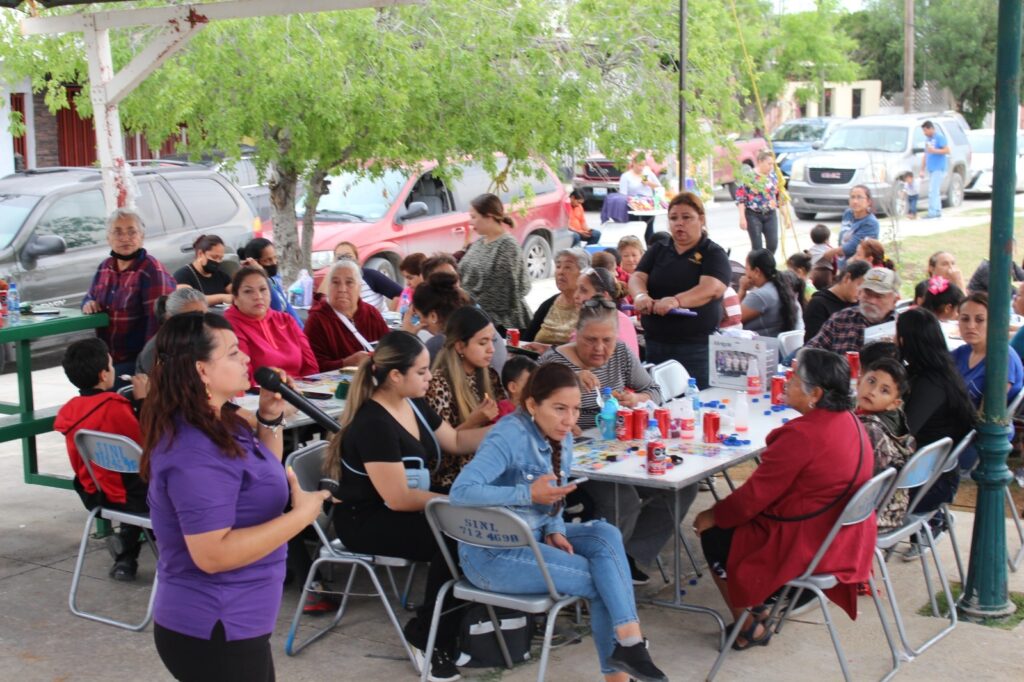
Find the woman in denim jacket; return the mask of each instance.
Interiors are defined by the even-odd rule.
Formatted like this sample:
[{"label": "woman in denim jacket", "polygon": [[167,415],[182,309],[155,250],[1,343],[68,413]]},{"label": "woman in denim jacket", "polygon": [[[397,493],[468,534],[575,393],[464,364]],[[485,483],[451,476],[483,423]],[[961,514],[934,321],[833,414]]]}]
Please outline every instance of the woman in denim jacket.
[{"label": "woman in denim jacket", "polygon": [[[565,525],[561,515],[565,495],[576,488],[573,484],[559,485],[570,473],[572,458],[572,429],[579,415],[580,393],[575,374],[566,366],[550,364],[536,369],[523,391],[521,408],[496,424],[454,482],[450,495],[451,504],[462,506],[505,506],[518,514],[533,528],[553,582],[560,593],[584,597],[590,602],[591,626],[606,681],[625,682],[630,676],[643,682],[669,679],[652,663],[640,630],[628,563],[618,529],[602,521]],[[459,545],[460,564],[467,578],[480,588],[515,594],[533,594],[546,592],[545,582],[530,548],[496,549]]]}]

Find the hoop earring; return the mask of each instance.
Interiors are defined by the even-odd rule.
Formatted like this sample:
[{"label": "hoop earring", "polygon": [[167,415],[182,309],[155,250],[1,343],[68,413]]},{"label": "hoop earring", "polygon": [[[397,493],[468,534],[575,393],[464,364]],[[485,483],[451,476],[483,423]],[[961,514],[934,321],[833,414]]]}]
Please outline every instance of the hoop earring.
[{"label": "hoop earring", "polygon": [[810,409],[814,409],[816,405],[816,402],[812,400],[812,401],[809,402],[808,405]]}]

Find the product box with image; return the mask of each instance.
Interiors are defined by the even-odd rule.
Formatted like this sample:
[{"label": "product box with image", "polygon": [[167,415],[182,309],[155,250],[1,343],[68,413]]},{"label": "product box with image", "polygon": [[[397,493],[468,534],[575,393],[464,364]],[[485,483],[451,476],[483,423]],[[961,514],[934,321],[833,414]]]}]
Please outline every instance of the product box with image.
[{"label": "product box with image", "polygon": [[746,390],[748,370],[752,361],[756,361],[763,390],[767,391],[770,384],[770,378],[776,371],[778,363],[778,342],[776,338],[755,336],[753,339],[714,335],[709,338],[709,386],[737,390]]}]

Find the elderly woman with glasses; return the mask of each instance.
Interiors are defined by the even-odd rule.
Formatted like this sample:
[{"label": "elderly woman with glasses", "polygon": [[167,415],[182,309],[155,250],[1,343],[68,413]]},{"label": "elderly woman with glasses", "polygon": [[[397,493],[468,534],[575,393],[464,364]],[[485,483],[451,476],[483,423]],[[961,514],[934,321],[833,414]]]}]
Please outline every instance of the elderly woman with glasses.
[{"label": "elderly woman with glasses", "polygon": [[304,329],[321,372],[356,366],[373,351],[373,344],[390,331],[379,310],[363,300],[360,293],[363,282],[361,269],[355,261],[343,258],[332,265],[325,280],[328,286],[326,295],[317,292]]},{"label": "elderly woman with glasses", "polygon": [[110,320],[108,327],[97,329],[97,336],[107,343],[114,363],[115,376],[132,373],[138,356],[148,340],[156,334],[161,321],[155,310],[155,302],[162,296],[168,295],[177,288],[174,278],[157,259],[147,253],[143,246],[145,227],[142,217],[131,209],[119,208],[107,218],[107,241],[111,248],[110,256],[100,264],[82,303],[82,311],[87,314],[106,312]]},{"label": "elderly woman with glasses", "polygon": [[589,254],[580,247],[561,250],[555,257],[555,283],[559,292],[542,303],[534,315],[528,328],[522,331],[522,339],[527,342],[526,347],[542,353],[552,346],[569,341],[575,328],[579,307],[575,299],[577,284],[581,272],[591,264]]},{"label": "elderly woman with glasses", "polygon": [[[597,401],[598,392],[608,386],[624,408],[632,408],[650,401],[659,404],[663,401],[661,390],[635,356],[619,338],[619,313],[610,299],[595,297],[584,302],[580,311],[575,341],[549,350],[540,359],[541,364],[561,364],[569,367],[578,377],[582,390],[581,406],[576,431],[592,428],[600,411]],[[645,584],[649,578],[635,563],[652,563],[664,545],[673,534],[672,492],[589,481],[585,487],[595,504],[595,515],[600,518],[617,519],[623,535],[634,584]],[[698,489],[695,484],[680,492],[680,504],[684,516]]]},{"label": "elderly woman with glasses", "polygon": [[[700,534],[703,550],[716,584],[735,618],[740,618],[745,608],[753,607],[754,619],[736,638],[735,649],[767,644],[772,630],[764,622],[772,608],[764,603],[780,588],[805,570],[851,497],[872,476],[875,459],[871,442],[852,408],[847,361],[842,356],[822,349],[804,348],[799,354],[796,375],[786,386],[787,404],[802,415],[769,433],[760,465],[740,488],[695,518],[694,530]],[[820,574],[834,574],[839,582],[825,593],[854,619],[857,613],[857,584],[868,580],[877,533],[874,515],[863,522],[842,528],[817,566]]]}]

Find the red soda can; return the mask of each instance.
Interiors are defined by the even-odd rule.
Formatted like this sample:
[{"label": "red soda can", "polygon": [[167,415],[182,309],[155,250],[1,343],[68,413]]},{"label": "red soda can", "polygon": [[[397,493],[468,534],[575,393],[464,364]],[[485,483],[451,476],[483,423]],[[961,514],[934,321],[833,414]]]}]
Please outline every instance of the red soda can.
[{"label": "red soda can", "polygon": [[704,442],[709,443],[718,443],[718,433],[720,426],[720,416],[717,412],[709,411],[704,414],[703,417]]},{"label": "red soda can", "polygon": [[662,438],[669,438],[668,434],[671,420],[670,415],[670,410],[665,408],[659,408],[654,410],[654,417],[657,421]]},{"label": "red soda can", "polygon": [[786,380],[784,376],[778,375],[772,376],[771,385],[771,390],[770,392],[772,405],[784,405],[786,401],[785,392],[785,384]]},{"label": "red soda can", "polygon": [[646,463],[646,468],[648,475],[664,475],[666,472],[666,460],[664,443],[659,440],[647,442]]},{"label": "red soda can", "polygon": [[649,418],[648,412],[646,409],[638,408],[633,410],[633,439],[643,439],[645,435],[645,431],[648,424]]},{"label": "red soda can", "polygon": [[861,370],[859,352],[855,351],[848,351],[846,354],[846,358],[848,362],[850,370],[850,380],[858,380],[860,377],[860,368]]},{"label": "red soda can", "polygon": [[786,370],[785,377],[785,381],[788,382],[792,380],[796,371],[792,368],[787,368]]},{"label": "red soda can", "polygon": [[633,411],[626,409],[619,409],[616,415],[616,427],[615,432],[617,440],[622,441],[632,440],[633,434]]},{"label": "red soda can", "polygon": [[506,330],[506,338],[507,344],[514,347],[518,347],[520,343],[520,330],[515,328],[511,328]]}]

